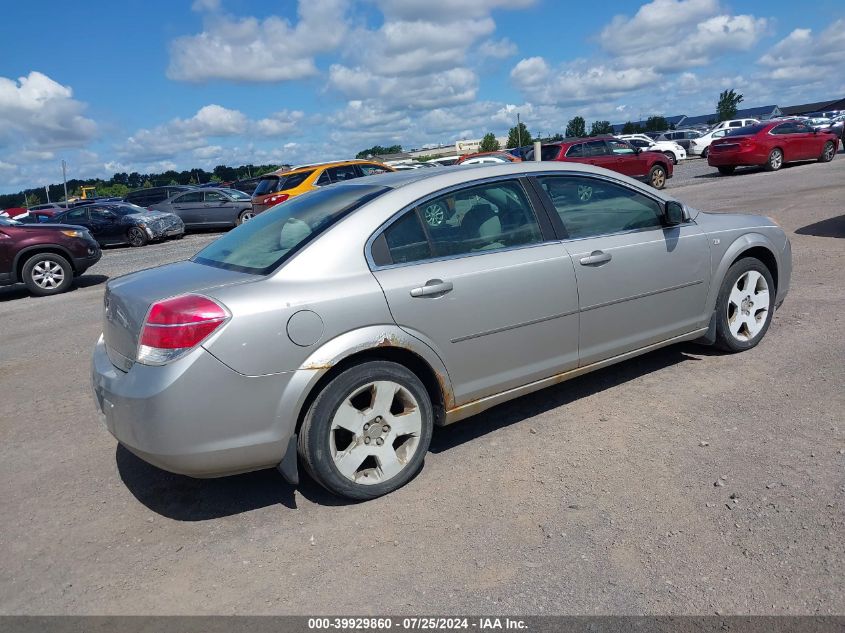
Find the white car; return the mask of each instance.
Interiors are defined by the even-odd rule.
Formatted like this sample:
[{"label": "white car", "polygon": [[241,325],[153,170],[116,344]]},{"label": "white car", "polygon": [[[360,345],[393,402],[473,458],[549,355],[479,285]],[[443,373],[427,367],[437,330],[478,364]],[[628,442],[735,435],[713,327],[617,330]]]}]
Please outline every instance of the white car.
[{"label": "white car", "polygon": [[450,166],[455,164],[461,157],[461,155],[457,155],[444,156],[430,160],[428,162],[437,164],[441,166]]},{"label": "white car", "polygon": [[760,123],[758,119],[747,118],[745,119],[727,120],[719,123],[713,127],[711,131],[726,129],[731,129],[738,128]]},{"label": "white car", "polygon": [[713,140],[726,136],[731,130],[730,128],[714,129],[696,139],[691,140],[689,150],[689,155],[699,155],[703,158],[707,158],[709,151],[709,147]]},{"label": "white car", "polygon": [[639,148],[644,151],[657,151],[662,153],[675,164],[687,158],[687,152],[682,146],[673,141],[657,141],[644,134],[626,134],[615,137],[626,141],[632,145]]}]

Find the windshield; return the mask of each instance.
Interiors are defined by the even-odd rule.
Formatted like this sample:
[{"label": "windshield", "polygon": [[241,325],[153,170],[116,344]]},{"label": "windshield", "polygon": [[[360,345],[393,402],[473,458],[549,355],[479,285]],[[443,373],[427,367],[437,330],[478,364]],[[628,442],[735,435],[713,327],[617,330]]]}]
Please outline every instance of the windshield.
[{"label": "windshield", "polygon": [[224,235],[199,252],[191,261],[221,268],[262,275],[272,271],[306,244],[346,215],[388,190],[386,187],[348,184],[335,186],[301,195],[274,207]]}]

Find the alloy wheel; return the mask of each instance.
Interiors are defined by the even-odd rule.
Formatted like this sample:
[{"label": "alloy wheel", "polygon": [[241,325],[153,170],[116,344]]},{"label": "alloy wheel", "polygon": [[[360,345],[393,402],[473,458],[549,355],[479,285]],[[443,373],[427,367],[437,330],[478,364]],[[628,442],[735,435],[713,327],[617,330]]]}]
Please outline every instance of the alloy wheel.
[{"label": "alloy wheel", "polygon": [[128,236],[130,245],[136,247],[143,246],[145,242],[145,237],[143,232],[140,228],[134,227],[129,230]]},{"label": "alloy wheel", "polygon": [[756,337],[766,324],[770,303],[770,293],[766,278],[756,270],[750,270],[739,276],[732,289],[727,302],[727,317],[728,327],[733,337],[740,341],[748,341]]},{"label": "alloy wheel", "polygon": [[418,402],[407,388],[393,381],[374,381],[357,389],[345,398],[334,414],[331,422],[329,442],[331,455],[338,472],[347,479],[358,484],[370,485],[384,482],[395,477],[405,468],[417,450],[422,429],[422,416]]},{"label": "alloy wheel", "polygon": [[769,159],[769,163],[772,170],[778,170],[782,165],[783,159],[783,155],[781,151],[776,149],[771,152]]},{"label": "alloy wheel", "polygon": [[835,152],[835,148],[833,142],[828,142],[825,146],[823,156],[825,161],[830,161],[833,159]]},{"label": "alloy wheel", "polygon": [[240,223],[242,224],[254,218],[256,214],[252,211],[244,211],[240,216]]},{"label": "alloy wheel", "polygon": [[656,189],[662,188],[665,183],[665,171],[661,168],[656,168],[652,175],[651,181],[651,185]]},{"label": "alloy wheel", "polygon": [[65,274],[63,269],[57,262],[50,260],[44,260],[36,264],[32,270],[32,279],[37,286],[46,290],[51,290],[57,288],[65,280]]}]

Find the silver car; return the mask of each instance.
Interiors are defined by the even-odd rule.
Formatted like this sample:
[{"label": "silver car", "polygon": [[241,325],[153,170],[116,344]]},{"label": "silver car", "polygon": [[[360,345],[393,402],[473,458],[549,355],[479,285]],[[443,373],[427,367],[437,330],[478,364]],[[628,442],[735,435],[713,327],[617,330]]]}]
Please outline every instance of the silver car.
[{"label": "silver car", "polygon": [[[767,217],[703,213],[618,173],[576,163],[524,163],[408,171],[328,186],[280,204],[211,243],[190,260],[111,279],[106,287],[104,332],[93,353],[93,388],[108,430],[130,451],[163,469],[198,477],[212,477],[276,466],[291,483],[298,482],[298,463],[331,492],[357,500],[384,495],[409,481],[420,469],[435,426],[450,424],[527,393],[676,342],[699,340],[732,352],[750,349],[762,339],[791,282],[791,246],[782,229]],[[450,210],[450,220],[434,227],[424,221],[422,210],[435,201]]]},{"label": "silver car", "polygon": [[255,216],[251,196],[238,190],[226,188],[197,188],[192,190],[179,194],[150,206],[152,210],[172,213],[179,216],[187,228],[208,228],[237,226]]}]

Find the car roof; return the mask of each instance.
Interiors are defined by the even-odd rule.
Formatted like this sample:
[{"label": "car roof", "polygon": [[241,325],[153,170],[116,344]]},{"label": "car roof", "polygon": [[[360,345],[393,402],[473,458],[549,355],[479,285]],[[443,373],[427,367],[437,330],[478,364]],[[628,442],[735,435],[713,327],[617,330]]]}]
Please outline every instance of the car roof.
[{"label": "car roof", "polygon": [[298,165],[286,171],[277,173],[276,172],[267,174],[263,177],[276,177],[285,176],[307,170],[313,170],[319,168],[326,168],[358,164],[376,164],[384,167],[388,170],[392,169],[389,165],[384,165],[377,160],[361,159],[351,159],[347,160],[341,160],[320,162]]}]

